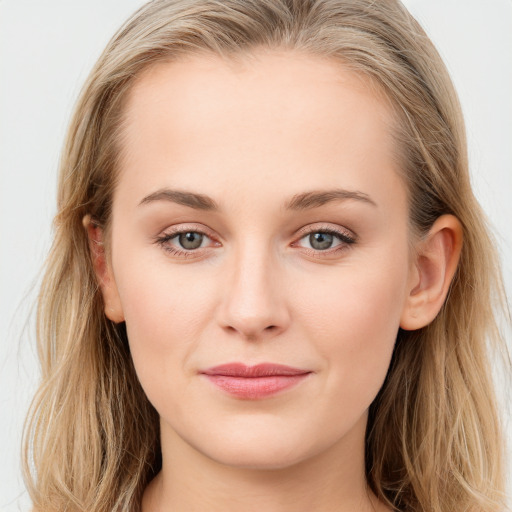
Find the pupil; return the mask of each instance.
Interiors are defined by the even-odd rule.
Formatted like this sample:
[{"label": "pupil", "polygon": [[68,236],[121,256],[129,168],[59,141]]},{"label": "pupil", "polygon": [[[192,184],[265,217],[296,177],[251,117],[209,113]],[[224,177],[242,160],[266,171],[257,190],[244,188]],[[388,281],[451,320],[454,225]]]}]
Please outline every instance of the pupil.
[{"label": "pupil", "polygon": [[329,249],[333,242],[333,235],[326,233],[314,233],[309,236],[309,240],[311,245],[314,249],[323,250]]},{"label": "pupil", "polygon": [[179,242],[182,247],[186,249],[196,249],[200,247],[202,243],[203,239],[203,235],[199,233],[193,232],[186,232],[188,233],[183,233],[179,235]]}]

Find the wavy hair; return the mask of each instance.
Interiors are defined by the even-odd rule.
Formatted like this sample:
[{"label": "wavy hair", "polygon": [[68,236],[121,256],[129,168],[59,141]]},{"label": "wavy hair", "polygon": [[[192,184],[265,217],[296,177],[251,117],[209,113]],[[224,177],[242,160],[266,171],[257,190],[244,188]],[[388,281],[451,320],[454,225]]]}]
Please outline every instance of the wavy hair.
[{"label": "wavy hair", "polygon": [[491,376],[490,349],[507,352],[496,321],[498,310],[505,302],[498,261],[490,231],[470,186],[464,125],[458,99],[441,58],[418,23],[398,0],[152,0],[136,12],[110,41],[92,71],[80,95],[61,157],[55,235],[38,301],[37,336],[43,378],[25,427],[24,458],[26,483],[36,511],[139,511],[143,489],[161,467],[158,416],[141,388],[130,357],[124,325],[111,322],[105,316],[82,219],[89,214],[108,232],[122,140],[123,109],[129,90],[141,72],[156,63],[207,52],[232,60],[259,48],[286,50],[330,59],[370,79],[391,102],[398,121],[395,135],[404,181],[408,190],[411,226],[419,236],[426,233],[440,215],[453,213],[462,224],[464,241],[460,261],[445,304],[436,319],[425,328],[412,332],[400,330],[385,383],[371,406],[366,435],[366,480],[375,495],[395,510],[416,512],[497,511],[504,510],[504,444]]}]

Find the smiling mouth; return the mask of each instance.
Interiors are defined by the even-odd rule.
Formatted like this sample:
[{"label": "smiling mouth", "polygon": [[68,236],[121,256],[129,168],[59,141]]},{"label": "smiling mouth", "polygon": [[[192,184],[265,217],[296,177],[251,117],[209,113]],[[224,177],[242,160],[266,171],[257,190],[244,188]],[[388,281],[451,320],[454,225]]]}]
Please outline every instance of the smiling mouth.
[{"label": "smiling mouth", "polygon": [[248,366],[242,363],[229,363],[204,370],[200,372],[214,385],[230,395],[242,399],[254,400],[266,398],[297,385],[310,375],[312,371],[288,366],[270,363],[264,363],[253,366]]}]

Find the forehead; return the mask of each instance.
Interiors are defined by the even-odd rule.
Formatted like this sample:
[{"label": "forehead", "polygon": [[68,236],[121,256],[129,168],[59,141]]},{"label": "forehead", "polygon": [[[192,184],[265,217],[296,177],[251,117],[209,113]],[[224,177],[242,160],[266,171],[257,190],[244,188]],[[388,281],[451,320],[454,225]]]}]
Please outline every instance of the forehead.
[{"label": "forehead", "polygon": [[[164,116],[169,113],[169,106],[185,128],[184,122],[201,121],[203,116],[208,113],[217,121],[236,110],[241,122],[244,113],[254,114],[250,121],[255,121],[253,106],[257,106],[262,121],[271,121],[291,114],[313,122],[311,117],[307,119],[308,112],[326,116],[322,121],[335,117],[346,104],[336,101],[350,93],[354,103],[365,104],[381,119],[390,123],[394,118],[392,105],[380,87],[369,77],[351,70],[339,60],[290,51],[262,50],[227,59],[210,53],[186,56],[176,60],[159,62],[142,71],[135,81],[129,93],[125,113],[128,121],[143,122],[150,116]],[[280,109],[275,109],[277,101]]]},{"label": "forehead", "polygon": [[131,90],[126,104],[121,172],[133,181],[131,189],[169,186],[169,179],[184,187],[205,180],[220,191],[237,186],[243,189],[247,179],[261,179],[263,183],[289,187],[292,195],[295,181],[304,189],[332,187],[334,180],[344,177],[343,187],[359,189],[360,178],[375,182],[373,174],[390,172],[391,167],[395,167],[395,143],[392,137],[394,119],[392,106],[378,87],[366,77],[352,71],[338,61],[293,52],[261,51],[236,60],[227,60],[210,54],[186,57],[176,61],[159,63],[144,71],[137,79]]}]

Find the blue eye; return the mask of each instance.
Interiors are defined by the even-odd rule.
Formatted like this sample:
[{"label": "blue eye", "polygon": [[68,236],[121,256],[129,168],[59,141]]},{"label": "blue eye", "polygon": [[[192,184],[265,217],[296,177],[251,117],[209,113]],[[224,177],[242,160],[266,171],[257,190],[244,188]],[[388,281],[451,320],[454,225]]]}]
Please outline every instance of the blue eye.
[{"label": "blue eye", "polygon": [[[317,226],[316,230],[313,226],[309,226],[309,230],[305,229],[302,230],[302,236],[291,246],[300,247],[313,256],[319,256],[321,255],[326,257],[338,255],[339,252],[347,249],[349,245],[356,242],[356,238],[350,231],[342,229],[338,230],[331,227],[327,227]],[[181,229],[181,230],[175,228],[170,232],[165,233],[160,236],[155,238],[155,242],[159,245],[167,252],[177,257],[189,258],[204,257],[209,249],[222,246],[219,242],[202,231],[190,229]]]},{"label": "blue eye", "polygon": [[308,240],[309,243],[312,248],[318,250],[324,250],[328,249],[332,247],[335,241],[335,237],[330,233],[321,232],[317,232],[309,235]]},{"label": "blue eye", "polygon": [[336,250],[341,249],[355,242],[355,238],[347,233],[345,232],[335,230],[330,228],[331,229],[319,229],[311,231],[300,238],[298,245],[307,249],[322,252],[326,252],[332,249]]},{"label": "blue eye", "polygon": [[214,246],[218,244],[204,233],[200,231],[186,230],[180,231],[173,231],[156,238],[155,242],[161,246],[168,252],[177,256],[189,256],[202,251],[198,251],[210,245]]}]

